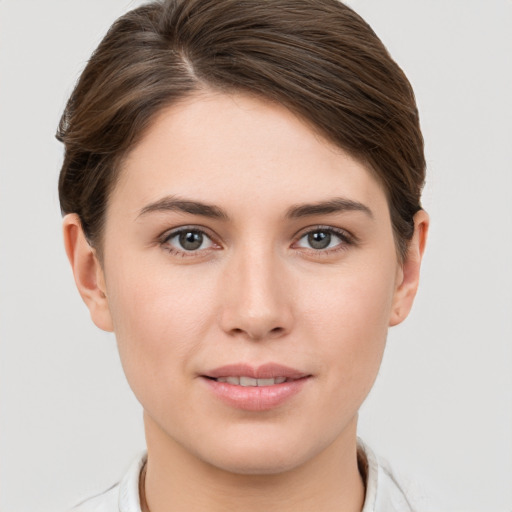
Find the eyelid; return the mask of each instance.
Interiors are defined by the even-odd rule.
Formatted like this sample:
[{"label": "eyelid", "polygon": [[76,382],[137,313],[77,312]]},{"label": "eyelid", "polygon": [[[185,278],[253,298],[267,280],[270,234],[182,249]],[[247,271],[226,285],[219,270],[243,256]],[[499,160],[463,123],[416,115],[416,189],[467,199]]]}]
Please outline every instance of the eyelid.
[{"label": "eyelid", "polygon": [[[160,246],[171,253],[185,257],[197,257],[213,250],[223,249],[223,245],[219,241],[219,237],[208,228],[201,225],[192,224],[190,225],[184,225],[165,230],[157,239]],[[304,228],[297,232],[293,237],[292,249],[304,236],[316,231],[326,231],[340,238],[341,242],[334,247],[323,249],[318,249],[303,247],[296,247],[300,250],[320,255],[325,255],[342,250],[346,250],[348,246],[355,245],[358,243],[359,239],[348,230],[330,225],[322,225],[318,224]],[[213,246],[208,248],[191,251],[181,250],[169,244],[167,241],[185,231],[193,231],[200,232],[210,240]]]},{"label": "eyelid", "polygon": [[[158,236],[157,240],[161,247],[171,253],[180,255],[184,257],[192,257],[201,255],[213,249],[217,250],[223,247],[218,240],[219,237],[212,233],[212,231],[204,226],[191,224],[193,225],[184,225],[168,229]],[[199,249],[195,251],[191,251],[181,250],[169,244],[169,240],[177,236],[182,233],[187,231],[198,232],[209,239],[213,246],[203,249]]]},{"label": "eyelid", "polygon": [[345,229],[327,225],[314,225],[301,229],[294,237],[294,241],[292,246],[297,244],[300,240],[309,234],[314,232],[321,231],[328,232],[340,238],[341,242],[334,247],[323,249],[316,249],[304,247],[298,247],[299,249],[317,254],[327,254],[346,249],[348,246],[357,244],[358,238],[350,232]]}]

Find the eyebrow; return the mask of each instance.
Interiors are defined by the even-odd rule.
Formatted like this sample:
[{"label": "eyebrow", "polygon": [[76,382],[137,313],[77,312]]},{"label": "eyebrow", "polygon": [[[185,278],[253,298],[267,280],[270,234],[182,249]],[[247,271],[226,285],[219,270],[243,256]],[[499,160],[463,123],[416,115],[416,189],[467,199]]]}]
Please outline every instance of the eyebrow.
[{"label": "eyebrow", "polygon": [[287,212],[286,216],[293,219],[310,216],[356,211],[363,212],[371,218],[375,217],[369,207],[359,202],[344,198],[337,197],[328,200],[310,204],[304,204],[293,206]]},{"label": "eyebrow", "polygon": [[181,212],[217,219],[227,220],[228,216],[224,210],[216,206],[196,201],[181,199],[171,196],[169,197],[165,197],[146,206],[139,212],[138,217],[145,215],[152,212],[175,211]]},{"label": "eyebrow", "polygon": [[[154,212],[175,211],[197,215],[215,219],[226,220],[230,218],[223,209],[213,205],[197,201],[176,198],[175,196],[168,196],[151,203],[140,210],[138,217]],[[354,211],[359,211],[364,213],[373,219],[373,214],[369,207],[359,202],[344,198],[339,197],[315,203],[295,205],[289,208],[286,214],[287,218],[295,219],[309,216],[330,214]]]}]

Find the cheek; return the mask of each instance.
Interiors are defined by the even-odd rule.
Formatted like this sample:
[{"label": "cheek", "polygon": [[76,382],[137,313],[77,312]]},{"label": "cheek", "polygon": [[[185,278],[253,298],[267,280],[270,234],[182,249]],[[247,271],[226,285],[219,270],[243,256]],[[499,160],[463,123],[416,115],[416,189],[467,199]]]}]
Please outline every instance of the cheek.
[{"label": "cheek", "polygon": [[137,388],[144,387],[155,379],[170,381],[190,370],[189,363],[199,348],[212,322],[214,295],[206,277],[200,287],[194,285],[185,273],[172,273],[159,265],[152,268],[147,263],[142,266],[134,262],[124,265],[117,265],[110,273],[111,281],[106,283],[109,295],[109,305],[113,319],[120,356],[127,377],[137,395]]},{"label": "cheek", "polygon": [[303,294],[305,299],[304,308],[313,325],[317,325],[328,332],[330,340],[339,337],[350,339],[352,343],[359,345],[373,342],[374,334],[386,332],[392,305],[395,285],[394,275],[395,271],[392,265],[362,265],[358,268],[342,268],[327,275],[321,280],[315,280],[310,283],[308,294]]},{"label": "cheek", "polygon": [[394,273],[387,268],[373,266],[344,273],[340,271],[336,277],[332,276],[319,286],[312,286],[305,303],[303,318],[307,319],[307,328],[310,332],[310,337],[317,340],[322,349],[323,354],[322,361],[329,369],[324,373],[330,381],[330,386],[339,388],[335,394],[345,405],[348,400],[362,401],[373,384],[379,368],[385,346],[394,289]]}]

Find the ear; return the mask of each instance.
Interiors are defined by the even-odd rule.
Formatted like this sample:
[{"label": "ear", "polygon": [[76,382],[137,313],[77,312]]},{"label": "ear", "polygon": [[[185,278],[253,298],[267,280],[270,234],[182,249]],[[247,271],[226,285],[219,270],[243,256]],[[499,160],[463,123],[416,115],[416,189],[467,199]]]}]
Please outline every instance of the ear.
[{"label": "ear", "polygon": [[414,234],[408,245],[408,249],[404,260],[400,267],[398,274],[389,325],[392,326],[399,324],[407,317],[411,309],[418,288],[421,263],[425,248],[429,225],[429,215],[423,210],[419,210],[414,217]]},{"label": "ear", "polygon": [[107,299],[104,273],[95,251],[88,242],[84,234],[80,220],[77,214],[67,214],[63,220],[63,233],[66,252],[73,271],[76,285],[81,296],[88,308],[93,322],[101,329],[107,331],[113,331],[113,325]]}]

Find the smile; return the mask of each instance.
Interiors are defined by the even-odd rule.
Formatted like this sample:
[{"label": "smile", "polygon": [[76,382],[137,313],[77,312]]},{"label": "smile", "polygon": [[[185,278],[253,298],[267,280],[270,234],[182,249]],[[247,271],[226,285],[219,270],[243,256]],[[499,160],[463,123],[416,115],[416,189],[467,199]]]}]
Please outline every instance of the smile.
[{"label": "smile", "polygon": [[222,382],[234,385],[247,387],[252,386],[262,387],[263,386],[272,386],[278,384],[282,384],[288,380],[286,377],[264,378],[259,379],[246,376],[232,376],[228,377],[220,377],[213,380],[218,382]]},{"label": "smile", "polygon": [[274,363],[268,363],[257,367],[243,363],[223,366],[209,371],[202,375],[202,380],[207,386],[212,395],[231,408],[247,411],[257,412],[268,411],[284,405],[302,391],[304,387],[310,385],[312,375],[289,367]]}]

